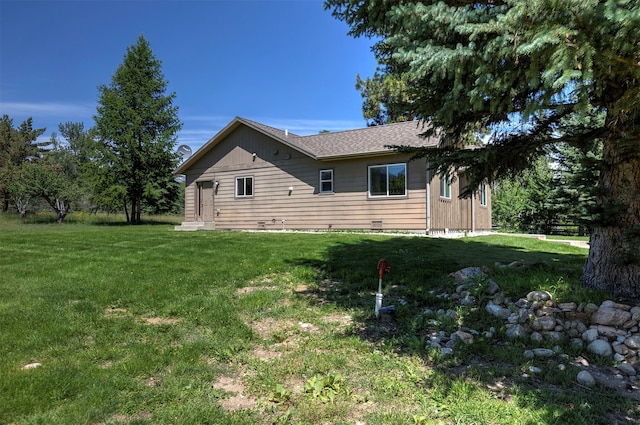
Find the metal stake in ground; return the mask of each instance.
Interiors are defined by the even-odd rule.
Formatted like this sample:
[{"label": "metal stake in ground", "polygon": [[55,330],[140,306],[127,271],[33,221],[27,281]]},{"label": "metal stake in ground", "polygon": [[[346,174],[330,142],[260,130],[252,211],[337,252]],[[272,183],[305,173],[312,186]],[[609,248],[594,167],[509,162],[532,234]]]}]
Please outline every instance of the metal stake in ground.
[{"label": "metal stake in ground", "polygon": [[390,272],[390,267],[385,259],[380,259],[377,266],[379,273],[379,282],[378,293],[376,294],[375,309],[375,316],[378,317],[380,313],[382,306],[383,295],[382,294],[382,282],[383,276],[385,272]]}]

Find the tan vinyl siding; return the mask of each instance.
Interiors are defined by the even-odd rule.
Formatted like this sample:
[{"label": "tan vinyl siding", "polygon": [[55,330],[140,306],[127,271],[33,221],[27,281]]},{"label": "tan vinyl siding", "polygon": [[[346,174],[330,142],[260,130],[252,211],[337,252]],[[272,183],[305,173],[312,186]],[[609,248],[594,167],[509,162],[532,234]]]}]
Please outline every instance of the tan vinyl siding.
[{"label": "tan vinyl siding", "polygon": [[[424,229],[425,221],[424,189],[415,189],[424,185],[422,168],[417,163],[408,165],[409,183],[408,196],[390,199],[367,199],[367,168],[369,160],[320,163],[304,157],[284,163],[273,164],[265,163],[245,169],[218,171],[214,174],[220,183],[215,202],[220,214],[215,217],[217,229],[237,229],[258,227],[258,222],[265,222],[265,228],[282,228],[282,220],[285,220],[285,228],[308,229],[370,229],[373,221],[382,221],[382,229]],[[242,176],[252,176],[254,180],[254,197],[235,199],[235,179]],[[319,171],[330,167],[334,172],[334,193],[318,193]]]}]

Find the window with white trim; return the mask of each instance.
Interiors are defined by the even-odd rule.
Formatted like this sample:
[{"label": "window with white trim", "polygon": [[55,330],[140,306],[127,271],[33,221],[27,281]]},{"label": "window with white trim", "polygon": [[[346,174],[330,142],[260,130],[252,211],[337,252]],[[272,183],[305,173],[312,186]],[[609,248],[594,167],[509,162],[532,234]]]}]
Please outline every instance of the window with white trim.
[{"label": "window with white trim", "polygon": [[249,176],[245,176],[241,177],[236,177],[236,197],[249,197],[253,196],[253,177]]},{"label": "window with white trim", "polygon": [[451,199],[451,184],[452,182],[450,174],[447,173],[446,175],[442,176],[440,176],[440,197],[443,198],[447,199]]},{"label": "window with white trim", "polygon": [[398,164],[392,164],[372,166],[368,166],[368,179],[369,197],[382,197],[407,196],[406,163],[400,163]]},{"label": "window with white trim", "polygon": [[333,186],[333,169],[326,169],[320,170],[319,177],[319,193],[331,193],[334,191]]},{"label": "window with white trim", "polygon": [[479,195],[480,205],[483,206],[487,206],[487,186],[484,182],[480,184],[478,193]]}]

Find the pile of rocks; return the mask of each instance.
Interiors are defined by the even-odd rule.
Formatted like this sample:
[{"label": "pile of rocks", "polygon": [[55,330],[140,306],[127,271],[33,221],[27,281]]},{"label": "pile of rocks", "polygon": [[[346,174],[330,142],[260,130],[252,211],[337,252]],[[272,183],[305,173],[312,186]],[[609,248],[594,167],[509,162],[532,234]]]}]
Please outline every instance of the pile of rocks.
[{"label": "pile of rocks", "polygon": [[[506,339],[528,341],[530,347],[550,346],[554,349],[534,348],[525,350],[524,355],[529,358],[557,356],[569,360],[559,344],[565,342],[569,343],[573,352],[590,353],[606,358],[611,358],[615,367],[611,371],[618,384],[629,391],[640,393],[639,383],[640,373],[640,306],[633,306],[612,301],[606,301],[599,305],[584,302],[580,303],[573,302],[557,303],[547,291],[534,291],[515,301],[504,296],[497,283],[490,279],[480,268],[470,267],[451,274],[456,282],[455,291],[438,293],[437,297],[453,299],[460,305],[482,307],[491,315],[504,320]],[[482,335],[486,338],[494,338],[496,331],[493,327],[483,333],[465,326],[447,336],[443,331],[431,333],[428,345],[440,348],[443,355],[449,354],[458,342],[472,344],[475,336]],[[589,363],[580,356],[572,362],[583,369],[576,378],[580,384],[592,386],[596,381],[588,370]],[[426,309],[425,313],[437,319],[457,319],[457,313],[453,310],[441,310],[436,312]],[[537,373],[536,368],[532,368],[531,373]],[[564,365],[559,365],[560,370],[564,370]]]}]

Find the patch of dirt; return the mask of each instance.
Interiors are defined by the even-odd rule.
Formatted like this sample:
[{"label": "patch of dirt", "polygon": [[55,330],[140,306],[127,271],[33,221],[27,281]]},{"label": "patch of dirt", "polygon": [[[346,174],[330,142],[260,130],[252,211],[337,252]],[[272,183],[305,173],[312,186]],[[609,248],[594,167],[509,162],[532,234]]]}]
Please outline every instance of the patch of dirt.
[{"label": "patch of dirt", "polygon": [[247,324],[254,331],[263,339],[270,339],[274,334],[279,333],[283,333],[287,334],[291,332],[295,325],[294,321],[289,319],[285,320],[278,320],[271,318],[266,318],[261,320],[252,322]]},{"label": "patch of dirt", "polygon": [[176,318],[169,318],[153,317],[151,318],[144,318],[144,320],[147,324],[152,325],[172,325],[176,324],[180,322],[180,319]]},{"label": "patch of dirt", "polygon": [[294,290],[295,293],[304,294],[304,293],[308,293],[310,290],[310,289],[309,285],[305,284],[299,284]]},{"label": "patch of dirt", "polygon": [[220,406],[226,410],[233,411],[247,409],[251,409],[255,407],[258,402],[254,399],[247,398],[244,394],[245,387],[240,377],[226,376],[220,376],[213,385],[213,388],[232,394],[233,395],[220,401]]},{"label": "patch of dirt", "polygon": [[332,314],[334,315],[329,315],[322,318],[323,322],[328,323],[335,326],[339,329],[342,329],[351,326],[354,322],[352,316],[347,315]]},{"label": "patch of dirt", "polygon": [[[138,421],[151,419],[152,415],[151,412],[145,411],[133,416],[129,416],[122,414],[114,414],[110,419],[109,423],[113,422],[127,424]],[[100,423],[103,424],[105,423]]]},{"label": "patch of dirt", "polygon": [[106,308],[104,315],[108,318],[119,317],[123,317],[127,315],[128,313],[126,309],[122,308],[108,308],[107,310]]},{"label": "patch of dirt", "polygon": [[250,293],[257,291],[268,290],[276,290],[279,288],[276,286],[248,286],[250,287],[246,287],[238,288],[237,291],[236,291],[238,295],[242,295]]},{"label": "patch of dirt", "polygon": [[145,386],[151,388],[156,386],[156,385],[160,383],[160,379],[154,378],[155,377],[150,377],[145,380]]},{"label": "patch of dirt", "polygon": [[274,350],[270,350],[262,348],[263,347],[259,347],[253,350],[253,356],[263,361],[267,361],[278,358],[282,357],[282,353]]}]

